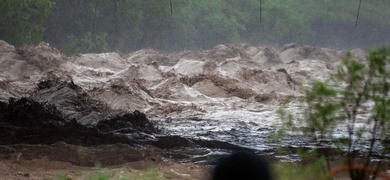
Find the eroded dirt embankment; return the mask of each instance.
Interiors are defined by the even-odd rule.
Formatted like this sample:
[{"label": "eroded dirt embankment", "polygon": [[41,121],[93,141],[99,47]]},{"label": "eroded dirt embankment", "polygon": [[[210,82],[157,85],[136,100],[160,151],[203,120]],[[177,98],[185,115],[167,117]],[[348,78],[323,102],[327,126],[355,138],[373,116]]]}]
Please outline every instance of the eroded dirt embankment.
[{"label": "eroded dirt embankment", "polygon": [[[147,49],[123,55],[117,53],[83,54],[67,57],[46,43],[42,43],[35,47],[23,47],[18,49],[0,40],[0,131],[1,136],[0,143],[2,156],[7,157],[22,151],[24,159],[44,155],[55,160],[65,160],[74,163],[78,162],[78,145],[85,147],[90,154],[87,165],[92,165],[96,161],[101,161],[105,164],[113,164],[156,156],[172,157],[181,160],[201,162],[210,160],[215,149],[224,152],[239,150],[272,152],[275,147],[265,140],[267,134],[275,130],[280,124],[273,112],[288,95],[298,96],[302,92],[301,87],[316,79],[324,79],[334,70],[344,52],[323,48],[303,47],[292,44],[279,49],[268,47],[256,47],[242,44],[236,45],[219,45],[209,50],[190,51],[168,54],[162,54],[156,51]],[[354,50],[353,55],[358,58],[365,58],[361,50]],[[127,155],[120,156],[118,151],[125,151]],[[15,145],[17,144],[36,144],[34,145]]]}]

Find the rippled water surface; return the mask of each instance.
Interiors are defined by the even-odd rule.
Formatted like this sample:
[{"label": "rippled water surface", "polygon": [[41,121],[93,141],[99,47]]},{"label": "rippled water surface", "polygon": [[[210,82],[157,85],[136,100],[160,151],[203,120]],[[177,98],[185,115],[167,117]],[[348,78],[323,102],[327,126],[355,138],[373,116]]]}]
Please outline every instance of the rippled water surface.
[{"label": "rippled water surface", "polygon": [[[207,119],[167,119],[153,120],[165,135],[176,135],[193,139],[212,140],[216,140],[229,143],[253,150],[257,154],[286,161],[295,161],[300,159],[295,151],[301,148],[308,150],[316,148],[325,151],[332,151],[337,147],[329,140],[325,139],[316,141],[298,134],[298,133],[287,132],[287,134],[284,138],[276,140],[270,137],[283,126],[281,121],[277,116],[275,110],[266,110],[261,112],[237,111],[221,112],[210,115]],[[182,149],[180,151],[188,151],[187,154],[194,154],[191,157],[193,162],[202,161],[210,157],[223,155],[230,152],[222,149],[200,149],[196,150]],[[340,125],[334,132],[334,137],[347,137],[346,129],[345,125]],[[286,148],[285,152],[280,151],[281,148]],[[364,125],[358,123],[357,126]]]}]

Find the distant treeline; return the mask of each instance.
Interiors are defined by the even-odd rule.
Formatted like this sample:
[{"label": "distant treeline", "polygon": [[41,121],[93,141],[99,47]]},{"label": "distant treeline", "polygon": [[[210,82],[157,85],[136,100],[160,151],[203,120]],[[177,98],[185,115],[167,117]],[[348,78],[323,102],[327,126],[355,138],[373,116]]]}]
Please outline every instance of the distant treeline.
[{"label": "distant treeline", "polygon": [[378,0],[362,1],[357,27],[355,27],[359,0],[262,0],[262,5],[260,9],[260,0],[108,0],[0,0],[0,38],[16,46],[35,44],[41,41],[45,41],[69,54],[112,51],[127,52],[143,48],[152,48],[165,51],[189,49],[209,48],[217,44],[242,42],[254,44],[268,44],[279,45],[292,42],[303,44],[336,48],[374,47],[382,45],[390,45],[390,0]]}]

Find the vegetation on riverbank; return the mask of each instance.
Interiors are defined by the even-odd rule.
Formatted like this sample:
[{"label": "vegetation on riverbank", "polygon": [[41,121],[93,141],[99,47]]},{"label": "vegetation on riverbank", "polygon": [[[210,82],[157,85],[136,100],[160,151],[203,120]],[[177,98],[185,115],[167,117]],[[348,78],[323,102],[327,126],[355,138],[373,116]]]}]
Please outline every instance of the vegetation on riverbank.
[{"label": "vegetation on riverbank", "polygon": [[[350,166],[357,166],[365,168],[370,168],[373,172],[375,178],[384,163],[388,158],[390,151],[390,135],[389,131],[390,127],[390,49],[386,47],[371,50],[365,60],[359,60],[352,57],[349,52],[341,62],[336,72],[326,81],[315,81],[307,88],[302,99],[303,109],[300,116],[296,116],[281,109],[279,112],[287,127],[291,130],[302,130],[303,134],[316,140],[319,144],[331,142],[340,153],[345,153],[346,157],[345,165]],[[368,172],[359,168],[355,169],[349,168],[350,178],[354,180],[360,180],[368,177]],[[344,131],[344,134],[335,135],[337,131]],[[324,157],[327,158],[329,154],[323,153]]]},{"label": "vegetation on riverbank", "polygon": [[78,0],[3,0],[0,4],[0,38],[14,45],[33,44],[43,41],[47,42],[68,54],[92,52],[99,52],[114,51],[127,52],[144,48],[151,48],[167,51],[189,49],[209,48],[217,44],[244,42],[255,44],[281,44],[293,42],[318,46],[326,46],[336,48],[374,47],[385,44],[389,44],[390,23],[386,17],[390,17],[390,13],[387,9],[390,5],[390,1],[374,0],[362,3],[357,27],[355,27],[356,17],[359,1],[336,1],[295,0],[285,1],[281,0],[263,1],[260,20],[260,4],[258,0],[237,1],[231,0],[215,0],[203,1],[181,0],[164,0],[117,0],[113,1],[101,0],[82,1]]}]

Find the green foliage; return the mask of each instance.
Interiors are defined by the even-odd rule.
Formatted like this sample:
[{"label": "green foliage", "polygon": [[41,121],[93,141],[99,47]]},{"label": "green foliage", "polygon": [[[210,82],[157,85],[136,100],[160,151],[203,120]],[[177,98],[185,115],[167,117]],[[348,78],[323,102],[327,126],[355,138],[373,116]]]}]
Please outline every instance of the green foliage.
[{"label": "green foliage", "polygon": [[285,131],[281,129],[276,131],[275,132],[270,134],[269,137],[269,138],[271,141],[275,141],[279,140],[284,137],[285,137]]},{"label": "green foliage", "polygon": [[108,174],[102,170],[99,170],[94,173],[85,177],[84,180],[108,180],[110,179]]},{"label": "green foliage", "polygon": [[323,82],[314,82],[310,89],[306,90],[304,98],[305,102],[308,107],[304,113],[304,117],[309,127],[304,129],[312,131],[309,133],[314,133],[314,129],[315,130],[319,131],[321,136],[324,136],[328,128],[332,125],[334,121],[338,119],[336,116],[336,111],[340,108],[339,104],[331,101],[333,99],[336,97],[336,92],[333,88],[329,87]]},{"label": "green foliage", "polygon": [[103,33],[96,35],[93,36],[91,32],[87,32],[84,36],[83,38],[79,39],[72,35],[68,38],[68,43],[65,52],[69,54],[84,53],[92,53],[107,52],[108,50],[108,46],[106,40],[107,33]]},{"label": "green foliage", "polygon": [[63,173],[58,173],[60,174],[56,174],[54,179],[57,180],[67,180],[68,179],[67,175]]},{"label": "green foliage", "polygon": [[[108,50],[113,51],[113,50],[124,51],[127,49],[131,48],[130,43],[136,42],[142,34],[140,27],[140,23],[143,16],[140,7],[141,0],[93,0],[89,1],[69,0],[65,1],[61,0],[53,0],[56,4],[51,15],[46,24],[47,30],[45,35],[45,39],[59,48],[70,53],[86,52],[90,50],[93,52],[100,52]],[[74,50],[73,44],[83,44],[82,50]],[[99,44],[90,44],[90,42],[95,43]]]},{"label": "green foliage", "polygon": [[[390,140],[389,128],[390,126],[390,87],[390,48],[382,48],[370,51],[366,62],[353,59],[349,52],[341,63],[336,74],[328,82],[315,82],[306,90],[303,103],[305,108],[303,112],[303,118],[297,119],[287,116],[288,112],[280,111],[279,113],[286,123],[286,127],[291,127],[304,126],[303,130],[309,130],[309,135],[315,139],[319,136],[322,138],[332,139],[340,149],[347,149],[347,164],[360,164],[366,167],[371,166],[371,161],[374,156],[381,157],[390,151],[386,143],[382,143]],[[347,131],[344,137],[332,137],[337,125],[342,125],[346,126]],[[365,176],[364,172],[356,172],[351,170],[351,179],[359,179]],[[353,154],[357,152],[361,153],[363,161],[358,161]],[[358,127],[358,123],[364,124],[364,127]],[[367,116],[361,115],[362,114],[367,114]],[[374,168],[379,169],[379,166]]]},{"label": "green foliage", "polygon": [[175,50],[185,48],[190,48],[194,46],[195,40],[192,38],[195,37],[195,32],[194,27],[190,19],[192,14],[191,11],[190,0],[174,1],[172,2],[174,7],[174,12],[171,14],[168,1],[154,0],[149,1],[143,1],[141,4],[143,18],[140,27],[142,34],[137,41],[137,46],[140,48],[149,48],[151,47],[159,49],[166,49]]},{"label": "green foliage", "polygon": [[264,5],[264,20],[261,29],[265,32],[262,36],[262,39],[272,42],[292,42],[296,41],[301,40],[307,35],[308,31],[304,26],[308,24],[305,21],[305,19],[295,12],[287,5],[285,3],[271,2]]},{"label": "green foliage", "polygon": [[326,161],[324,157],[318,157],[318,155],[316,151],[306,153],[300,152],[299,155],[303,160],[305,163],[300,165],[296,163],[280,163],[276,165],[273,165],[273,168],[275,179],[285,180],[284,179],[288,180],[315,179],[329,179],[329,175],[325,166],[325,161]]},{"label": "green foliage", "polygon": [[43,25],[45,24],[54,3],[49,0],[0,0],[0,10],[1,14],[0,19],[0,38],[14,45],[19,46],[25,44],[32,44],[37,43],[41,41],[45,30]]},{"label": "green foliage", "polygon": [[114,167],[114,169],[108,168],[101,168],[99,164],[93,168],[95,170],[86,170],[88,171],[83,170],[75,174],[73,174],[73,173],[69,175],[63,172],[59,172],[54,175],[53,179],[58,180],[76,179],[91,180],[107,180],[111,179],[120,180],[155,180],[164,179],[162,174],[154,167],[150,167],[150,168],[139,171],[132,171],[131,169],[123,170],[119,172],[118,173]]},{"label": "green foliage", "polygon": [[262,43],[282,44],[292,42],[337,47],[351,47],[384,44],[388,38],[390,23],[384,17],[390,16],[385,7],[390,5],[390,1],[372,1],[362,5],[358,28],[354,27],[357,4],[350,1],[338,1],[334,0],[326,1],[300,0],[283,1],[279,0],[263,2],[262,13],[262,22],[260,23],[259,0],[242,1],[226,0],[194,1],[188,0],[150,0],[146,1],[138,0],[98,0],[86,1],[70,0],[66,1],[54,0],[57,4],[46,25],[47,29],[45,36],[47,41],[61,49],[66,49],[70,35],[82,39],[88,31],[94,36],[106,33],[108,51],[116,50],[126,52],[142,48],[153,48],[161,50],[178,50],[200,48],[210,48],[215,45],[223,43],[248,42],[257,44]]},{"label": "green foliage", "polygon": [[147,170],[142,173],[135,175],[128,179],[133,180],[156,180],[163,179],[162,177],[155,168],[152,168]]},{"label": "green foliage", "polygon": [[[349,1],[329,0],[325,1],[305,0],[294,0],[286,1],[282,0],[262,1],[261,23],[260,19],[260,0],[239,1],[235,0],[210,0],[206,1],[178,0],[94,0],[87,1],[73,0],[1,0],[0,7],[0,38],[18,46],[24,44],[33,44],[43,40],[58,48],[71,54],[90,51],[94,52],[113,51],[127,52],[143,48],[152,48],[171,51],[188,49],[209,48],[217,44],[228,43],[247,42],[257,44],[281,44],[294,42],[304,44],[348,48],[375,46],[389,43],[390,22],[386,17],[390,17],[390,13],[387,9],[390,5],[390,1],[374,0],[367,3],[363,2],[359,17],[359,26],[354,27],[358,1]],[[101,43],[97,45],[86,45],[81,41],[87,41]],[[84,44],[81,50],[76,50],[73,44]],[[103,38],[105,40],[106,48],[101,47]]]}]

